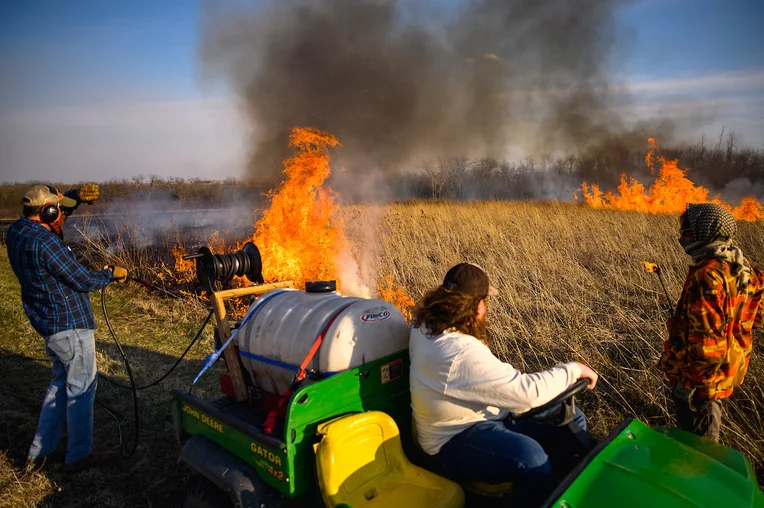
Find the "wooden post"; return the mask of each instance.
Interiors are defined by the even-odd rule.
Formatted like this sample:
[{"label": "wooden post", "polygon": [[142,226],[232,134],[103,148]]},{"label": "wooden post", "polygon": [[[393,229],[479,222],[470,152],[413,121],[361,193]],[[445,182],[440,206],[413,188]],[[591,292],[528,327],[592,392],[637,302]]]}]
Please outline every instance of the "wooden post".
[{"label": "wooden post", "polygon": [[[286,281],[243,288],[239,288],[214,292],[211,299],[220,342],[224,344],[231,336],[231,331],[224,304],[226,300],[261,294],[274,289],[294,287],[292,281]],[[223,353],[228,371],[232,379],[235,397],[237,401],[245,401],[248,397],[247,389],[238,356],[233,347],[228,346]]]}]

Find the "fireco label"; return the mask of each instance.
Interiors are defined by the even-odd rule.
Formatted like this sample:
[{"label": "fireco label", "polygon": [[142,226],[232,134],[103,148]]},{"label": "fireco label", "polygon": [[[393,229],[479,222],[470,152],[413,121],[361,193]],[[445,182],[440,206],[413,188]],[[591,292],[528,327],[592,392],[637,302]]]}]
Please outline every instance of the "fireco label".
[{"label": "fireco label", "polygon": [[222,434],[224,433],[223,425],[210,417],[204,413],[191,406],[184,404],[183,407],[183,412],[196,419],[200,421],[207,426],[212,429]]},{"label": "fireco label", "polygon": [[381,366],[381,384],[385,384],[391,381],[401,378],[403,375],[403,363],[401,358],[395,361]]},{"label": "fireco label", "polygon": [[363,322],[367,322],[382,321],[387,319],[391,317],[391,313],[388,309],[383,309],[378,312],[366,312],[362,314],[360,318]]}]

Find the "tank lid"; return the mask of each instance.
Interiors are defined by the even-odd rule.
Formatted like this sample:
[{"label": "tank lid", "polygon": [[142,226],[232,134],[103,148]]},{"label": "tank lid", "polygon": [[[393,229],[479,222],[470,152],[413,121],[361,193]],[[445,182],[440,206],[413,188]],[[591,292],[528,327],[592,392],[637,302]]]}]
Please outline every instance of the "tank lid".
[{"label": "tank lid", "polygon": [[332,280],[330,281],[321,281],[307,282],[305,290],[308,293],[325,293],[332,292],[336,291],[336,281]]}]

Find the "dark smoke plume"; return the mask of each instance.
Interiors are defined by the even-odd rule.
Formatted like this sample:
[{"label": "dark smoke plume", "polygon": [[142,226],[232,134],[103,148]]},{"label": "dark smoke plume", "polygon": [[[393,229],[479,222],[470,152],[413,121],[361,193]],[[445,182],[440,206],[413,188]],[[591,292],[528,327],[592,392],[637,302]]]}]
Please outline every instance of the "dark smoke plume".
[{"label": "dark smoke plume", "polygon": [[626,1],[612,0],[465,0],[459,3],[368,0],[282,0],[254,6],[222,7],[220,3],[209,3],[202,20],[202,70],[207,77],[222,77],[238,95],[254,130],[250,176],[269,176],[277,172],[286,153],[286,137],[292,126],[311,126],[333,133],[344,144],[340,162],[351,168],[395,168],[429,157],[462,154],[505,157],[509,146],[523,147],[525,154],[598,149],[625,130],[612,108],[624,100],[625,93],[611,93],[611,64],[626,47],[616,30],[615,13]]}]

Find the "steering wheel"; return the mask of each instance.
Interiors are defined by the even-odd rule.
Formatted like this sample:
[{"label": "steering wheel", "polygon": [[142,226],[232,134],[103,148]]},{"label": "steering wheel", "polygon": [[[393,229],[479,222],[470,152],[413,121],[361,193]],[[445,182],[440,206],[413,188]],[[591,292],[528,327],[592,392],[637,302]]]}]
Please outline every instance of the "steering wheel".
[{"label": "steering wheel", "polygon": [[580,378],[577,382],[570,386],[564,391],[543,405],[531,409],[519,415],[513,416],[512,419],[516,421],[528,420],[550,409],[567,400],[571,399],[572,404],[574,404],[573,397],[585,390],[590,381],[588,378]]}]

